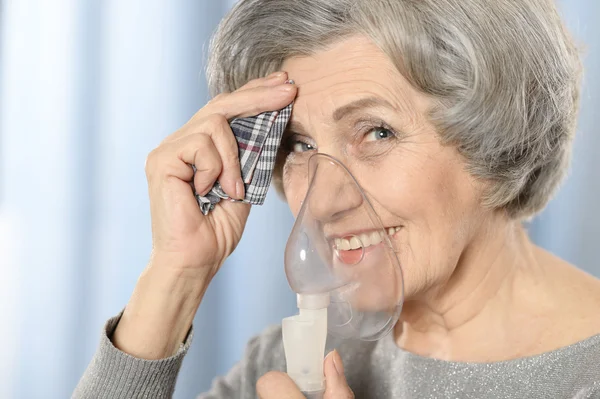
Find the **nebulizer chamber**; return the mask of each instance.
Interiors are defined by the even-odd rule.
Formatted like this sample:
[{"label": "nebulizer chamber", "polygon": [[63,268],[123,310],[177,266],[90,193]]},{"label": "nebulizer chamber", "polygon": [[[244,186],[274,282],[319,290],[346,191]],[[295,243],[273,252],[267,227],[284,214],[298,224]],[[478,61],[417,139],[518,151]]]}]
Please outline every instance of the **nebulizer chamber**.
[{"label": "nebulizer chamber", "polygon": [[282,320],[283,343],[285,351],[288,374],[308,398],[319,398],[324,390],[323,361],[327,333],[343,338],[355,338],[365,340],[376,340],[389,333],[399,318],[403,299],[403,281],[401,268],[392,243],[397,230],[395,225],[384,227],[365,192],[346,166],[336,159],[326,154],[314,154],[308,162],[308,188],[286,246],[285,257],[285,271],[290,287],[297,295],[298,315]]}]

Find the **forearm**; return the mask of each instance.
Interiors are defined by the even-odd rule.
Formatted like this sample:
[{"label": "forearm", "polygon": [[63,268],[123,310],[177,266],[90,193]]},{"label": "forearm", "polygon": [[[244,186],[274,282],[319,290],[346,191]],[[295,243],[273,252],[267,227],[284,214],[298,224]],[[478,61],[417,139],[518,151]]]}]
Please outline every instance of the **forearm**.
[{"label": "forearm", "polygon": [[133,294],[113,335],[112,342],[119,349],[135,357],[143,359],[159,359],[171,356],[175,353],[186,337],[210,279],[209,276],[195,276],[191,277],[164,267],[160,267],[156,264],[150,264],[140,277]]}]

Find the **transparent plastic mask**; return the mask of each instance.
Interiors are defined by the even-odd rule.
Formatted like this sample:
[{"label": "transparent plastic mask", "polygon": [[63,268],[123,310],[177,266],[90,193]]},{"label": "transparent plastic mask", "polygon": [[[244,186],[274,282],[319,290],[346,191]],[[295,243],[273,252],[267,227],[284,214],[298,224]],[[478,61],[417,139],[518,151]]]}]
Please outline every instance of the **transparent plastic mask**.
[{"label": "transparent plastic mask", "polygon": [[308,189],[287,244],[285,254],[285,271],[290,287],[298,294],[330,294],[330,303],[327,309],[328,332],[343,338],[359,338],[365,340],[376,340],[388,333],[398,320],[403,302],[403,279],[400,264],[392,244],[396,231],[393,226],[384,226],[356,179],[341,162],[326,154],[314,154],[308,162]]}]

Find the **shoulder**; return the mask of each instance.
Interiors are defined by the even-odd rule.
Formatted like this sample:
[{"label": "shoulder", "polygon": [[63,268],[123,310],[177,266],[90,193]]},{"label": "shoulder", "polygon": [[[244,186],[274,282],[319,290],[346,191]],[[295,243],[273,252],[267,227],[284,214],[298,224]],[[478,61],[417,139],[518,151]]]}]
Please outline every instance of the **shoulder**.
[{"label": "shoulder", "polygon": [[598,311],[600,308],[600,280],[588,274],[582,272],[579,276],[570,280],[565,280],[565,284],[570,284],[569,290],[569,299],[565,299],[561,309],[563,314],[562,321],[563,328],[572,332],[575,336],[572,338],[576,341],[600,334],[600,315]]},{"label": "shoulder", "polygon": [[[568,369],[579,370],[576,375],[580,377],[586,376],[589,377],[593,377],[592,381],[600,381],[600,367],[596,367],[600,362],[600,333],[594,335],[569,346],[558,349],[555,353],[559,353],[563,355],[565,359],[564,362]],[[552,361],[555,360],[560,359],[561,355],[554,358],[550,357]]]},{"label": "shoulder", "polygon": [[556,258],[551,259],[555,265],[550,282],[550,289],[547,293],[546,319],[550,323],[546,331],[548,339],[555,343],[554,347],[561,347],[585,340],[596,335],[600,334],[600,315],[598,311],[600,307],[600,279],[574,266]]}]

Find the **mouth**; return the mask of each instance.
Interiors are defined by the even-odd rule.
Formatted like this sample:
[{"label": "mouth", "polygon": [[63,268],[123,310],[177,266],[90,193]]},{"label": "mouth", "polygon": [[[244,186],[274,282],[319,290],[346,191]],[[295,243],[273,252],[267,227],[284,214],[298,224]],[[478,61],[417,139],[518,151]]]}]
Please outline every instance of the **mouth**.
[{"label": "mouth", "polygon": [[[378,245],[384,240],[384,233],[379,230],[372,230],[370,231],[366,231],[359,233],[351,233],[332,239],[334,248],[338,251],[349,251],[367,248]],[[396,227],[391,227],[384,229],[390,238],[396,234],[402,227],[398,226]]]}]

